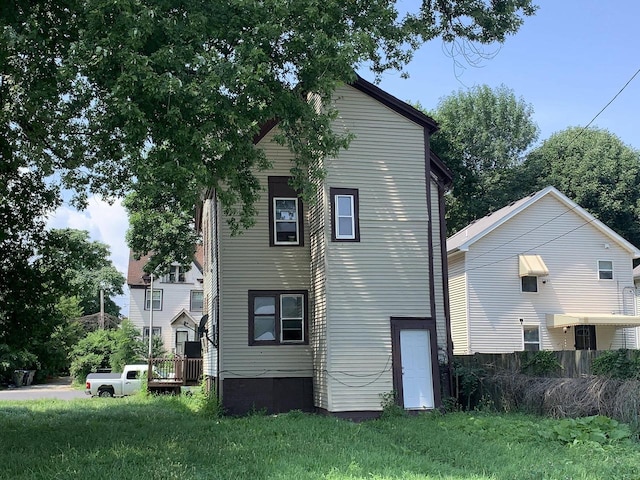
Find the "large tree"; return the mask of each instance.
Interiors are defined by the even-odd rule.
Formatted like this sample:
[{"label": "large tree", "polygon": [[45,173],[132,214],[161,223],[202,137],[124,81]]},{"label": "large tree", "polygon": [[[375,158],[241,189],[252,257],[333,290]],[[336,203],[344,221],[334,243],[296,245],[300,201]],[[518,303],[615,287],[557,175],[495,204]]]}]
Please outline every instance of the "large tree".
[{"label": "large tree", "polygon": [[115,268],[109,258],[109,247],[102,243],[89,240],[88,232],[69,229],[61,229],[42,233],[40,244],[32,256],[28,258],[21,257],[22,250],[18,250],[8,258],[14,269],[0,279],[0,377],[10,372],[14,368],[35,368],[47,373],[57,373],[58,368],[65,368],[67,359],[60,350],[67,352],[78,337],[79,329],[68,323],[83,313],[94,313],[99,310],[99,289],[104,288],[106,296],[105,310],[115,315],[119,314],[119,308],[109,297],[121,293],[125,279]]},{"label": "large tree", "polygon": [[453,187],[447,198],[447,228],[453,233],[471,222],[521,196],[523,187],[515,169],[524,159],[525,153],[538,136],[538,128],[532,118],[533,108],[506,86],[501,86],[493,89],[484,85],[465,90],[461,90],[442,99],[432,115],[440,124],[440,129],[433,138],[432,148],[445,162],[454,174]]},{"label": "large tree", "polygon": [[[389,69],[402,70],[419,44],[440,36],[444,41],[500,42],[518,30],[525,16],[535,13],[531,0],[422,0],[413,11],[400,15],[393,0],[346,1],[342,0],[281,0],[212,2],[200,0],[6,0],[0,10],[0,122],[0,151],[12,174],[28,171],[38,183],[57,182],[76,191],[75,202],[81,205],[89,193],[99,193],[106,197],[132,192],[128,202],[132,227],[129,240],[135,252],[156,252],[147,268],[177,260],[188,264],[194,252],[193,207],[204,187],[214,187],[234,228],[251,226],[260,189],[255,172],[270,166],[261,151],[254,148],[253,138],[267,121],[278,119],[282,134],[278,140],[293,151],[292,173],[295,185],[310,194],[308,176],[321,175],[314,167],[317,157],[331,155],[348,146],[348,138],[334,135],[329,122],[337,113],[329,108],[318,111],[305,101],[305,92],[313,92],[326,101],[339,83],[354,80],[354,70],[368,66],[377,75]],[[27,201],[28,189],[24,189],[22,201]]]},{"label": "large tree", "polygon": [[549,185],[554,186],[634,245],[640,245],[640,152],[625,144],[615,135],[605,130],[594,128],[588,129],[573,127],[554,134],[539,147],[530,153],[519,172],[519,177],[528,181],[529,191],[537,190]]}]

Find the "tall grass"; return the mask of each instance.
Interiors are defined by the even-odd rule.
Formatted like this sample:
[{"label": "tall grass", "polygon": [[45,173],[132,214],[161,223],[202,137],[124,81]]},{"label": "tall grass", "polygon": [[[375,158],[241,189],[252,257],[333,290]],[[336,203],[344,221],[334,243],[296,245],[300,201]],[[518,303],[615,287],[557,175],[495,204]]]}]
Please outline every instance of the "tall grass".
[{"label": "tall grass", "polygon": [[640,479],[640,447],[628,441],[607,445],[584,443],[568,445],[544,439],[540,432],[557,426],[557,421],[529,416],[456,413],[445,415],[430,414],[396,417],[359,424],[296,412],[275,416],[254,415],[242,418],[222,418],[210,414],[198,398],[136,396],[122,399],[90,399],[65,402],[52,400],[16,403],[0,402],[0,479],[47,479],[104,478],[145,480],[158,479],[367,479],[371,480],[430,479]]}]

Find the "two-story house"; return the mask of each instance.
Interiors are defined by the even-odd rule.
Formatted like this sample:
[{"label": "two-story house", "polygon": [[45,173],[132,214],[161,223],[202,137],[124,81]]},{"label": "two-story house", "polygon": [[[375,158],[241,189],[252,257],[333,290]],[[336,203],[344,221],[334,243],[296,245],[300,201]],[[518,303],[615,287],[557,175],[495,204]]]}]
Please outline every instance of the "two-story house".
[{"label": "two-story house", "polygon": [[640,257],[638,249],[553,187],[547,187],[470,224],[447,240],[452,336],[455,354],[500,353],[527,350],[603,350],[619,348],[638,348],[638,328],[640,317],[636,314],[632,266],[633,259]]},{"label": "two-story house", "polygon": [[288,183],[292,154],[273,140],[279,127],[264,128],[256,143],[272,162],[273,168],[258,174],[264,189],[254,227],[233,239],[214,192],[210,191],[196,215],[204,238],[204,277],[206,325],[203,348],[206,375],[229,413],[243,413],[253,408],[276,412],[294,409],[311,410],[353,418],[379,415],[385,395],[395,394],[405,409],[431,409],[440,405],[442,388],[448,388],[450,347],[443,196],[451,181],[450,170],[430,151],[429,137],[438,128],[431,118],[359,77],[355,83],[338,88],[331,102],[340,113],[332,128],[355,135],[349,149],[324,161],[325,178],[318,180],[316,201],[306,205]]},{"label": "two-story house", "polygon": [[170,354],[185,355],[185,342],[198,341],[197,329],[203,314],[203,246],[197,246],[195,258],[190,268],[186,269],[177,264],[172,266],[169,274],[153,277],[153,286],[151,290],[151,277],[142,270],[149,259],[145,256],[136,261],[130,253],[127,280],[130,292],[129,319],[141,332],[144,341],[148,340],[151,308],[153,308],[153,335],[161,336],[165,351]]}]

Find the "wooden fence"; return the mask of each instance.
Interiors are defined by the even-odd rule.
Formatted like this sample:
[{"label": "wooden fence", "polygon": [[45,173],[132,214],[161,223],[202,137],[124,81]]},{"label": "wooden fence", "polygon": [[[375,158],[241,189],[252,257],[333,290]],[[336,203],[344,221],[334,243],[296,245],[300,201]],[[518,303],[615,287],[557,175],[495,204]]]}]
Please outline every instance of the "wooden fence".
[{"label": "wooden fence", "polygon": [[[481,368],[489,374],[500,371],[520,372],[522,365],[526,363],[535,352],[529,352],[524,351],[502,354],[493,354],[477,353],[473,355],[454,355],[454,361],[458,362],[464,366]],[[591,367],[593,359],[604,353],[604,351],[582,350],[568,351],[558,351],[552,352],[556,357],[562,368],[560,376],[570,378],[579,378],[591,375]]]}]

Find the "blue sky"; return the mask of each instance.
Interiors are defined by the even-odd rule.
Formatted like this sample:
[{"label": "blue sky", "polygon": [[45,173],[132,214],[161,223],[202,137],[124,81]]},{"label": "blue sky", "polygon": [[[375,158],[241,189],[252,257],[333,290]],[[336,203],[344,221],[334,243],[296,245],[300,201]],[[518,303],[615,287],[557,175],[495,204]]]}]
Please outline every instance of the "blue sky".
[{"label": "blue sky", "polygon": [[[534,120],[541,129],[539,142],[570,126],[584,126],[608,103],[640,67],[640,0],[617,0],[610,2],[590,0],[538,0],[539,9],[536,16],[528,18],[520,31],[501,46],[488,46],[483,50],[492,57],[481,61],[479,66],[471,66],[461,54],[451,58],[440,40],[435,40],[422,47],[408,68],[411,78],[404,80],[397,74],[385,74],[379,86],[402,100],[420,103],[425,109],[434,109],[440,99],[457,90],[483,84],[493,87],[504,84],[534,107]],[[113,207],[93,197],[84,213],[63,206],[50,221],[50,226],[87,229],[93,239],[110,244],[114,265],[126,275],[128,252],[124,237],[128,226],[126,212],[118,201]],[[607,109],[595,120],[594,125],[608,130],[636,149],[640,149],[640,73]],[[117,299],[124,315],[128,315],[128,297]],[[401,8],[415,9],[418,1],[401,1]],[[370,73],[364,71],[360,74],[369,81],[374,79]]]},{"label": "blue sky", "polygon": [[[422,47],[408,68],[410,79],[404,80],[397,74],[385,74],[379,86],[402,100],[420,103],[425,108],[434,109],[440,99],[459,89],[484,84],[494,87],[504,84],[534,107],[534,120],[540,127],[540,141],[570,126],[584,126],[607,104],[640,67],[640,0],[618,0],[610,2],[591,0],[537,0],[539,8],[535,16],[527,18],[517,35],[508,37],[504,45],[484,47],[484,51],[494,57],[480,61],[480,67],[472,66],[459,54],[452,58],[447,53],[447,46],[437,39]],[[595,121],[593,125],[609,130],[635,149],[640,149],[640,73]],[[417,1],[403,2],[407,9],[413,9]],[[373,75],[363,71],[360,75],[369,80],[373,80]]]}]

